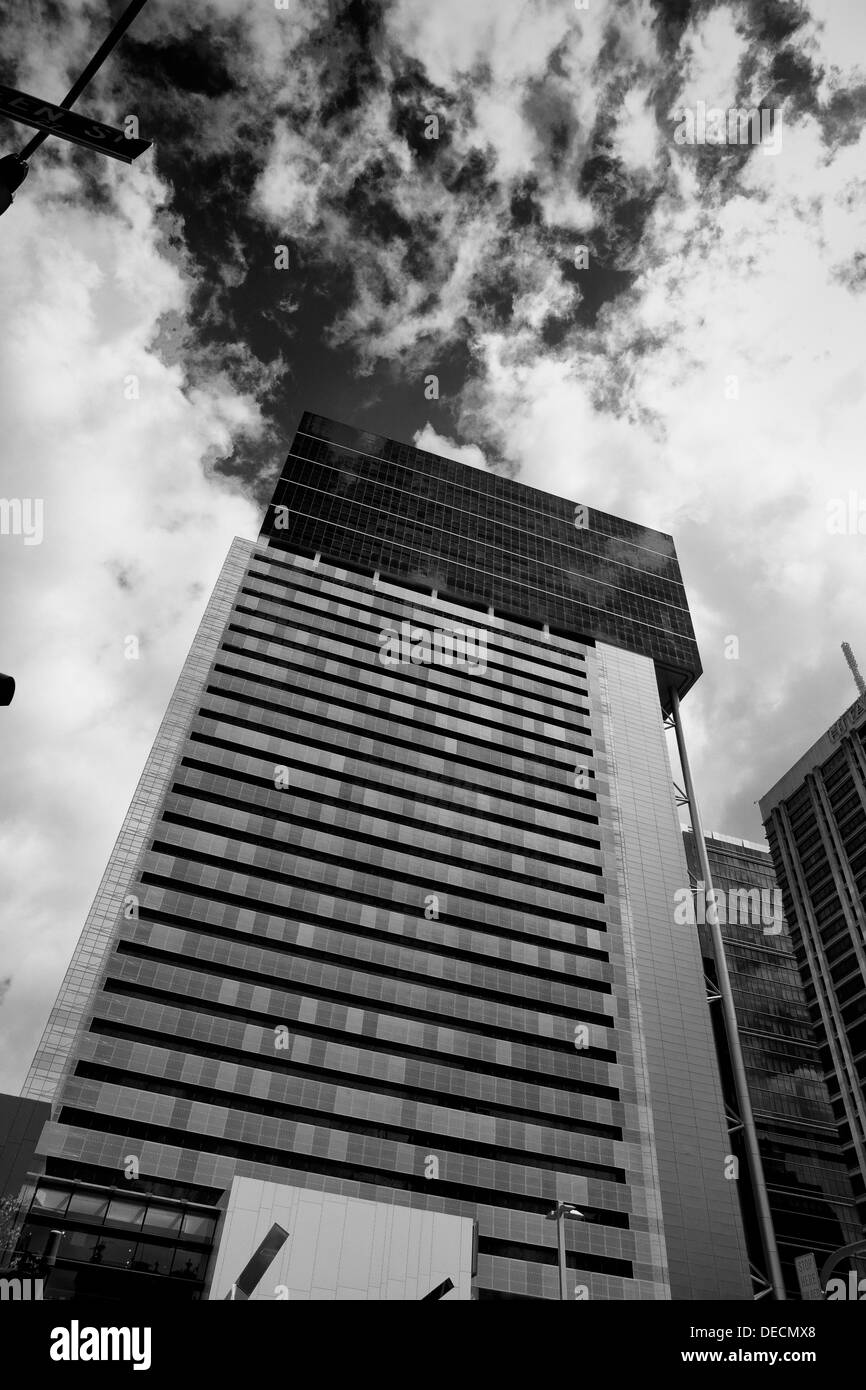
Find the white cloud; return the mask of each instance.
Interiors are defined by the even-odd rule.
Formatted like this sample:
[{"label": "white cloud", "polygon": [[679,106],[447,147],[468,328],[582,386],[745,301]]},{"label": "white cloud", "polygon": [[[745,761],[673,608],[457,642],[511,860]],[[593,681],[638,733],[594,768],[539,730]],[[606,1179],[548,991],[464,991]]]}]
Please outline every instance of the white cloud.
[{"label": "white cloud", "polygon": [[[4,496],[44,500],[43,544],[24,548],[22,536],[0,535],[0,586],[5,594],[1,666],[17,679],[16,699],[0,713],[4,740],[4,807],[0,829],[0,974],[14,977],[0,1011],[4,1035],[1,1089],[17,1088],[24,1075],[211,587],[234,534],[256,534],[258,516],[250,503],[206,475],[204,461],[230,450],[233,439],[262,428],[255,402],[235,392],[222,374],[197,368],[193,387],[185,390],[181,368],[164,366],[151,346],[161,314],[186,312],[191,284],[177,263],[162,252],[158,220],[163,191],[147,166],[102,172],[113,191],[112,210],[96,212],[77,203],[74,175],[45,163],[35,170],[3,220],[4,254],[0,268],[0,315],[3,325],[0,407],[4,426]],[[124,660],[124,638],[132,633],[141,639],[140,660]]]},{"label": "white cloud", "polygon": [[592,22],[587,15],[578,15],[570,4],[557,0],[475,0],[470,6],[463,0],[438,0],[435,5],[409,0],[397,0],[389,22],[390,33],[403,50],[421,58],[433,84],[449,87],[479,64],[489,65],[495,87],[521,84],[546,66],[550,52],[564,36]]},{"label": "white cloud", "polygon": [[[592,354],[573,341],[557,355],[539,355],[531,336],[481,337],[477,353],[484,366],[461,421],[463,437],[496,437],[521,480],[672,533],[677,543],[706,673],[684,705],[706,824],[758,839],[762,832],[753,804],[856,695],[838,651],[844,637],[866,652],[861,592],[866,537],[827,533],[827,503],[863,487],[862,440],[866,434],[866,378],[856,350],[862,336],[863,298],[839,283],[833,269],[864,242],[864,202],[848,194],[861,183],[865,141],[828,156],[811,121],[790,128],[778,158],[752,157],[741,180],[744,194],[707,211],[693,195],[685,206],[666,199],[657,206],[642,243],[642,256],[653,268],[610,310]],[[620,418],[596,409],[594,391],[614,372],[615,400],[634,409]],[[725,638],[739,636],[739,659],[725,659]],[[729,378],[735,378],[736,400],[726,395]]]},{"label": "white cloud", "polygon": [[480,94],[476,100],[473,136],[484,146],[491,146],[496,154],[495,172],[498,177],[506,180],[520,177],[532,168],[539,152],[537,138],[519,107],[520,89],[513,88]]},{"label": "white cloud", "polygon": [[478,468],[485,469],[487,465],[483,452],[475,445],[459,445],[451,439],[438,433],[428,421],[422,430],[416,432],[413,438],[414,445],[424,451]]},{"label": "white cloud", "polygon": [[866,69],[866,8],[860,4],[853,4],[848,0],[809,0],[809,10],[814,21],[813,36],[820,59],[849,75],[854,71]]},{"label": "white cloud", "polygon": [[746,50],[746,37],[737,29],[737,14],[733,5],[713,9],[691,26],[685,41],[687,60],[686,78],[680,93],[680,102],[692,108],[699,101],[704,101],[708,107],[728,108],[736,105],[736,85],[739,67]]},{"label": "white cloud", "polygon": [[651,106],[649,89],[635,86],[626,93],[622,103],[622,111],[613,136],[613,149],[629,169],[637,171],[651,171],[657,157],[659,134],[655,113]]}]

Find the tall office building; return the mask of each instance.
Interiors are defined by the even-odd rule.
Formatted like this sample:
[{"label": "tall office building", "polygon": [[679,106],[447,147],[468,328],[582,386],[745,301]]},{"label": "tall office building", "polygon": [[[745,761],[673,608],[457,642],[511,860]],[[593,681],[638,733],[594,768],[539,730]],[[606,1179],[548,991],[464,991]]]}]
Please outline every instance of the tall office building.
[{"label": "tall office building", "polygon": [[5,1271],[15,1248],[22,1209],[32,1196],[30,1174],[37,1167],[34,1157],[44,1124],[49,1117],[50,1109],[48,1103],[0,1093],[0,1275]]},{"label": "tall office building", "polygon": [[[670,537],[419,450],[305,414],[256,543],[234,541],[151,753],[26,1084],[27,1094],[53,1100],[42,1148],[47,1166],[25,1237],[38,1244],[49,1224],[65,1228],[52,1287],[132,1289],[132,1281],[217,1298],[274,1225],[298,1242],[310,1271],[318,1244],[352,1246],[359,1259],[316,1277],[317,1296],[419,1297],[450,1260],[459,1297],[559,1298],[555,1204],[571,1203],[581,1215],[563,1222],[569,1297],[604,1299],[748,1299],[752,1292],[735,1187],[724,1175],[728,1138],[697,935],[673,923],[673,898],[687,876],[662,716],[701,672],[674,546]],[[266,1277],[252,1296],[275,1297]]]},{"label": "tall office building", "polygon": [[[790,931],[777,899],[779,891],[769,850],[762,845],[720,834],[705,836],[714,889],[720,897],[720,923],[738,1021],[740,1038],[781,1264],[789,1297],[801,1297],[794,1261],[797,1256],[814,1252],[820,1268],[828,1254],[857,1239],[860,1233],[854,1196],[799,973]],[[717,1008],[713,1010],[724,1091],[732,1111],[736,1111],[724,1024]],[[740,1186],[747,1237],[756,1263],[761,1263],[761,1242],[747,1181]],[[707,924],[697,925],[710,988],[716,983],[714,953]],[[690,874],[696,882],[701,878],[693,831],[683,831]]]},{"label": "tall office building", "polygon": [[847,1164],[860,1209],[861,1222],[866,1226],[866,695],[861,695],[759,802],[812,1020],[820,1045],[823,1070],[845,1150]]}]

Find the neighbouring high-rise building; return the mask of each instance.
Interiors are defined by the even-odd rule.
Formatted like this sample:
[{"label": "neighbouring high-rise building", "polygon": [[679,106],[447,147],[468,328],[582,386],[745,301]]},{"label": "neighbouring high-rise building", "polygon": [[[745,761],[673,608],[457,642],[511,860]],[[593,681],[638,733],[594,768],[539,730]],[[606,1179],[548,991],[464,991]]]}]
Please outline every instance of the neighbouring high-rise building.
[{"label": "neighbouring high-rise building", "polygon": [[39,1166],[35,1160],[36,1148],[46,1121],[50,1114],[50,1106],[44,1102],[0,1093],[0,1275],[6,1271],[15,1248],[23,1211],[32,1196],[31,1175]]},{"label": "neighbouring high-rise building", "polygon": [[[427,1297],[429,1285],[477,1298],[560,1298],[556,1234],[564,1232],[567,1297],[602,1299],[750,1299],[752,1292],[736,1183],[729,1181],[727,1126],[697,934],[675,923],[672,903],[688,875],[662,720],[701,670],[674,545],[667,535],[389,440],[305,414],[256,542],[233,542],[137,789],[26,1083],[26,1094],[53,1103],[40,1148],[46,1166],[23,1237],[36,1250],[51,1225],[64,1231],[51,1281],[56,1294],[161,1288],[165,1295],[279,1297],[278,1267],[303,1298],[302,1264],[320,1297]],[[319,1267],[315,1250],[342,1244],[354,1260]],[[560,1202],[579,1209],[573,1220],[548,1219]]]},{"label": "neighbouring high-rise building", "polygon": [[[788,1296],[801,1297],[794,1261],[799,1255],[815,1254],[819,1268],[829,1254],[859,1238],[860,1224],[843,1152],[793,946],[768,847],[715,832],[705,838],[750,1093],[776,1238]],[[736,1110],[725,1024],[716,1004],[713,1013],[725,1097],[733,1114]],[[740,1188],[749,1243],[758,1264],[761,1258],[761,1241],[749,1185]],[[711,997],[716,991],[717,976],[710,932],[704,921],[698,928]],[[683,831],[690,874],[696,883],[702,879],[692,830]],[[731,1145],[742,1157],[736,1124]]]},{"label": "neighbouring high-rise building", "polygon": [[863,693],[759,801],[813,1027],[819,1043],[822,1067],[844,1148],[849,1173],[859,1205],[861,1225],[866,1225],[866,697]]}]

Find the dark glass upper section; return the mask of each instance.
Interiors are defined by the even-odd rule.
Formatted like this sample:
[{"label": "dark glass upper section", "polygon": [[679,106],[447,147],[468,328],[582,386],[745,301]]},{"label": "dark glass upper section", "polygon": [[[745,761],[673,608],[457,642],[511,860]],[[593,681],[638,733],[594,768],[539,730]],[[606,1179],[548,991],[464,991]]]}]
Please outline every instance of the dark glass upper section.
[{"label": "dark glass upper section", "polygon": [[588,641],[597,640],[650,657],[655,663],[663,705],[667,710],[671,684],[683,695],[702,670],[673,541],[670,536],[586,507],[576,519],[576,504],[509,479],[305,412],[264,521],[260,536],[297,554],[320,554],[330,562],[384,575],[407,585],[439,590],[441,596],[494,608],[497,615],[533,623],[548,623],[552,632]]}]

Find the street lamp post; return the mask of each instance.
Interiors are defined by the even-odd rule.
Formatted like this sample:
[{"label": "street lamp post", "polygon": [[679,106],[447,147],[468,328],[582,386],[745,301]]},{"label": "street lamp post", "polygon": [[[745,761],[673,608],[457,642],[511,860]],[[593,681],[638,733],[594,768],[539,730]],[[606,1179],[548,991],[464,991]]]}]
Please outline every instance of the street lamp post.
[{"label": "street lamp post", "polygon": [[564,1221],[568,1219],[581,1220],[585,1219],[583,1214],[575,1205],[565,1202],[558,1202],[555,1208],[546,1215],[546,1219],[555,1220],[556,1226],[560,1291],[560,1300],[568,1299],[567,1282],[566,1257],[564,1235]]}]

